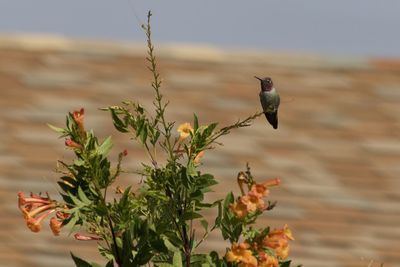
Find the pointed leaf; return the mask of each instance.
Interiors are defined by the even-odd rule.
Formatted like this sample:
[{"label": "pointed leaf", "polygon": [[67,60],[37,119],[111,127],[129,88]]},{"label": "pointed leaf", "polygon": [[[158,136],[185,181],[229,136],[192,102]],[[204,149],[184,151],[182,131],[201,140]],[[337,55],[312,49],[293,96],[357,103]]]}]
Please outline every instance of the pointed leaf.
[{"label": "pointed leaf", "polygon": [[71,256],[74,262],[77,267],[92,267],[92,265],[86,261],[76,256],[71,252]]},{"label": "pointed leaf", "polygon": [[143,144],[145,144],[147,139],[148,133],[148,131],[147,124],[145,124],[142,131],[140,133],[140,139]]},{"label": "pointed leaf", "polygon": [[189,211],[191,212],[186,212],[183,216],[183,220],[188,221],[186,220],[191,220],[200,218],[204,217],[200,214],[195,212]]},{"label": "pointed leaf", "polygon": [[288,261],[280,262],[280,263],[279,267],[290,267],[291,262],[289,259]]},{"label": "pointed leaf", "polygon": [[169,251],[175,252],[179,251],[179,248],[178,248],[171,243],[167,237],[163,237],[164,245],[167,247]]},{"label": "pointed leaf", "polygon": [[182,267],[182,260],[181,253],[182,252],[178,251],[174,253],[173,260],[173,266],[176,267]]},{"label": "pointed leaf", "polygon": [[229,209],[229,205],[234,202],[234,196],[232,192],[231,192],[229,193],[228,193],[225,199],[223,204],[224,210],[225,210]]},{"label": "pointed leaf", "polygon": [[202,220],[200,220],[200,222],[206,232],[208,232],[208,221],[204,219]]},{"label": "pointed leaf", "polygon": [[169,263],[155,263],[155,266],[158,267],[174,267],[174,265]]},{"label": "pointed leaf", "polygon": [[66,133],[66,130],[62,128],[54,126],[50,124],[47,124],[48,127],[55,131],[59,133],[63,133],[62,134]]},{"label": "pointed leaf", "polygon": [[194,124],[193,128],[194,132],[196,132],[199,126],[198,122],[198,118],[196,114],[195,113],[193,114],[194,118]]},{"label": "pointed leaf", "polygon": [[213,131],[216,127],[218,124],[219,123],[210,123],[212,124],[208,125],[207,130],[206,130],[209,136],[210,135],[211,135]]},{"label": "pointed leaf", "polygon": [[101,155],[106,156],[112,147],[113,145],[111,140],[111,136],[110,136],[97,148],[97,152]]},{"label": "pointed leaf", "polygon": [[74,204],[78,207],[84,207],[85,205],[85,203],[81,201],[75,196],[70,192],[68,192],[68,195],[71,199]]},{"label": "pointed leaf", "polygon": [[109,109],[111,113],[112,118],[114,126],[118,131],[123,132],[128,132],[127,125],[121,120],[119,118],[115,110],[116,109],[110,108]]},{"label": "pointed leaf", "polygon": [[73,228],[76,224],[76,223],[78,220],[79,219],[78,216],[75,215],[71,216],[71,217],[67,219],[67,223],[63,226],[67,228],[73,229]]},{"label": "pointed leaf", "polygon": [[91,203],[91,202],[88,198],[84,192],[81,187],[78,187],[78,195],[80,200],[87,205],[90,205]]}]

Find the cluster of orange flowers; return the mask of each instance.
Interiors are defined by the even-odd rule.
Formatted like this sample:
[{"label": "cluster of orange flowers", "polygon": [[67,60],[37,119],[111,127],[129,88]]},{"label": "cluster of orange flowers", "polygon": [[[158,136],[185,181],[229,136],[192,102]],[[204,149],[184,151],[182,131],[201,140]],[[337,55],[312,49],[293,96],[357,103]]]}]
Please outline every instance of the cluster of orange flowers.
[{"label": "cluster of orange flowers", "polygon": [[[233,243],[231,249],[227,252],[226,257],[227,261],[239,263],[239,267],[279,267],[279,260],[283,260],[288,257],[289,249],[289,240],[294,240],[291,230],[285,224],[284,228],[271,231],[261,240],[250,244],[247,242],[238,243]],[[237,218],[242,219],[258,210],[261,211],[268,209],[269,206],[265,204],[263,198],[269,195],[269,187],[280,185],[280,179],[278,178],[271,179],[259,184],[249,180],[249,177],[241,171],[238,176],[238,182],[242,195],[234,203],[230,204],[230,208]],[[246,194],[243,188],[243,184],[252,184],[249,191]]]},{"label": "cluster of orange flowers", "polygon": [[247,194],[245,194],[239,179],[239,185],[241,189],[243,195],[234,203],[230,205],[230,208],[235,214],[238,218],[242,218],[246,217],[250,213],[254,212],[257,210],[263,210],[268,208],[263,199],[265,197],[269,194],[269,187],[275,186],[280,184],[280,178],[274,178],[265,182],[261,184],[253,184],[250,190]]},{"label": "cluster of orange flowers", "polygon": [[[226,256],[227,262],[234,262],[239,263],[239,267],[279,267],[279,262],[278,258],[283,260],[283,259],[287,258],[289,251],[289,240],[294,240],[293,236],[290,230],[286,224],[283,229],[276,229],[270,232],[260,243],[249,244],[245,242],[237,244],[238,243],[233,243],[231,249],[227,252]],[[273,251],[276,255],[271,255],[265,252],[265,249],[269,249]]]},{"label": "cluster of orange flowers", "polygon": [[54,235],[59,235],[62,225],[63,220],[67,219],[69,215],[62,210],[57,211],[57,203],[54,201],[49,199],[49,197],[44,197],[39,195],[31,194],[30,197],[26,197],[22,192],[18,192],[18,206],[22,213],[29,229],[33,232],[39,232],[41,229],[41,222],[52,213],[56,212],[56,216],[53,216],[50,220],[50,227]]},{"label": "cluster of orange flowers", "polygon": [[[59,236],[63,223],[69,216],[67,209],[60,204],[48,197],[44,197],[40,195],[36,195],[31,193],[30,197],[25,197],[24,192],[18,192],[18,206],[22,213],[28,227],[33,232],[39,232],[41,229],[41,222],[52,213],[56,214],[49,221],[49,225],[54,235]],[[81,135],[85,136],[84,121],[84,109],[82,108],[78,111],[74,111],[72,115],[77,125]],[[86,236],[78,233],[74,235],[75,239],[84,241],[93,240],[101,240],[101,238],[97,236]],[[71,139],[66,139],[64,144],[68,147],[77,149],[81,149],[82,145]],[[127,152],[125,149],[122,153],[123,157],[127,155]]]}]

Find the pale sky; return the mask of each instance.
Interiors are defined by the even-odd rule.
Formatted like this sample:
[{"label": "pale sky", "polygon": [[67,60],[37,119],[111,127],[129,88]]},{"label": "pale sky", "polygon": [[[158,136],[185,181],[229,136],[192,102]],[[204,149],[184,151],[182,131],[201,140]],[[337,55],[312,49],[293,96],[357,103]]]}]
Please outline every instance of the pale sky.
[{"label": "pale sky", "polygon": [[25,33],[48,33],[81,38],[136,41],[144,41],[144,36],[139,26],[146,18],[147,11],[151,8],[153,15],[153,36],[155,41],[164,42],[178,42],[207,44],[219,47],[226,47],[326,54],[391,56],[400,57],[400,0],[260,0],[256,1],[232,0],[113,0],[70,0],[66,1],[52,0],[0,0],[0,34],[20,32]]}]

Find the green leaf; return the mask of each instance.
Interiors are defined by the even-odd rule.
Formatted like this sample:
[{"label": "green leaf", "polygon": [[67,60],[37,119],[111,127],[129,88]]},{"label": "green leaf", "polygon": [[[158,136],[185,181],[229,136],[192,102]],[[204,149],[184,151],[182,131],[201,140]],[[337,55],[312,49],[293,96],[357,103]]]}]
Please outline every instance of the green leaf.
[{"label": "green leaf", "polygon": [[173,256],[173,266],[176,267],[182,267],[182,260],[181,253],[180,251],[176,251]]},{"label": "green leaf", "polygon": [[[114,267],[113,265],[114,260],[115,260],[114,256],[111,251],[107,248],[104,247],[99,244],[98,243],[98,247],[97,247],[100,254],[108,260],[110,262],[107,264],[112,264],[111,266]],[[106,267],[108,267],[107,265]]]},{"label": "green leaf", "polygon": [[79,219],[79,217],[75,214],[74,214],[70,216],[67,220],[63,222],[65,228],[68,228],[73,229]]},{"label": "green leaf", "polygon": [[97,153],[101,155],[106,156],[112,147],[113,145],[111,140],[111,136],[109,136],[97,149]]},{"label": "green leaf", "polygon": [[200,222],[206,232],[208,232],[208,221],[204,219],[203,219],[201,220],[200,221]]},{"label": "green leaf", "polygon": [[77,267],[92,267],[92,265],[86,261],[76,256],[71,252],[71,256],[74,262]]},{"label": "green leaf", "polygon": [[219,201],[217,202],[218,208],[218,213],[216,218],[215,219],[214,225],[219,226],[220,226],[220,225],[222,218],[222,206],[221,201]]},{"label": "green leaf", "polygon": [[135,129],[136,133],[136,136],[139,136],[140,135],[145,123],[145,119],[141,118],[138,118],[138,121]]},{"label": "green leaf", "polygon": [[82,159],[75,159],[73,162],[74,165],[77,166],[84,166],[85,165],[85,161]]},{"label": "green leaf", "polygon": [[68,192],[68,196],[72,199],[71,200],[76,206],[81,208],[82,207],[86,206],[86,204],[79,199],[70,192]]},{"label": "green leaf", "polygon": [[186,212],[183,216],[183,220],[188,221],[186,220],[191,220],[200,218],[204,217],[200,214],[195,212],[190,211],[192,212]]},{"label": "green leaf", "polygon": [[164,245],[166,246],[168,250],[174,252],[178,252],[179,250],[179,248],[178,248],[171,243],[168,238],[164,236],[163,238],[162,236],[163,242],[164,240]]},{"label": "green leaf", "polygon": [[111,113],[112,118],[114,126],[118,131],[126,133],[127,131],[128,133],[127,125],[121,120],[119,118],[115,110],[116,109],[110,108],[109,109]]},{"label": "green leaf", "polygon": [[169,263],[155,263],[154,265],[157,267],[174,267],[174,265]]},{"label": "green leaf", "polygon": [[229,205],[234,202],[234,196],[232,192],[231,192],[229,193],[228,193],[225,199],[223,204],[224,210],[228,210],[229,209]]},{"label": "green leaf", "polygon": [[210,123],[212,124],[208,125],[207,130],[206,128],[207,135],[211,135],[213,131],[216,127],[218,124],[219,123]]},{"label": "green leaf", "polygon": [[59,179],[62,180],[57,182],[60,187],[66,192],[73,190],[75,190],[76,184],[76,180],[73,178],[68,176],[64,176]]},{"label": "green leaf", "polygon": [[81,187],[78,187],[78,195],[80,200],[87,205],[90,205],[91,203],[91,202],[88,198],[84,192]]},{"label": "green leaf", "polygon": [[152,139],[151,140],[151,144],[154,145],[156,144],[160,136],[161,132],[157,130],[155,130],[155,134],[154,134]]},{"label": "green leaf", "polygon": [[50,124],[47,124],[48,127],[55,131],[59,133],[63,133],[62,134],[66,133],[66,130],[62,128],[54,126]]},{"label": "green leaf", "polygon": [[197,115],[195,113],[193,114],[194,118],[194,130],[193,128],[194,132],[196,132],[199,126],[198,119]]},{"label": "green leaf", "polygon": [[195,166],[192,160],[191,159],[188,163],[186,170],[186,175],[189,177],[196,177],[197,175],[197,171]]},{"label": "green leaf", "polygon": [[114,267],[114,263],[112,259],[111,261],[109,261],[105,267]]},{"label": "green leaf", "polygon": [[279,267],[290,267],[291,261],[292,260],[290,260],[281,262],[280,263]]},{"label": "green leaf", "polygon": [[141,132],[140,133],[140,139],[143,144],[145,144],[147,139],[148,133],[148,131],[147,124],[145,124]]}]

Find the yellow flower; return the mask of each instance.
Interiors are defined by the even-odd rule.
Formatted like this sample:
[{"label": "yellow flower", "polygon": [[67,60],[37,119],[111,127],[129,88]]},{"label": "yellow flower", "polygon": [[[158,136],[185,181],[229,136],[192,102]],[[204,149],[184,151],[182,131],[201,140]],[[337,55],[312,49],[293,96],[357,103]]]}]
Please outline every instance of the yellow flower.
[{"label": "yellow flower", "polygon": [[181,141],[187,138],[190,134],[191,133],[193,133],[193,129],[190,123],[184,123],[180,125],[177,130],[180,135],[180,139]]},{"label": "yellow flower", "polygon": [[244,267],[256,267],[257,265],[257,259],[252,255],[252,251],[250,249],[249,251],[250,245],[246,243],[242,243],[238,244],[237,243],[233,243],[230,251],[227,252],[226,257],[227,261],[230,262],[235,262],[239,263],[239,266]]}]

